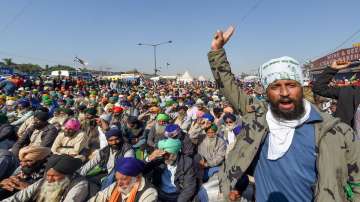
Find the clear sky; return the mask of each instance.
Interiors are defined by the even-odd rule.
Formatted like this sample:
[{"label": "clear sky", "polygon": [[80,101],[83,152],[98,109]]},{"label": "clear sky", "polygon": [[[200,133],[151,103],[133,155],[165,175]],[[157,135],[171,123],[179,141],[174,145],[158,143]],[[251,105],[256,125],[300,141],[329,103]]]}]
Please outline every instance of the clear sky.
[{"label": "clear sky", "polygon": [[[151,47],[137,46],[138,42],[149,43],[154,43],[172,40],[173,44],[166,44],[158,47],[158,66],[162,66],[163,74],[173,74],[187,70],[195,76],[203,75],[209,78],[210,74],[207,55],[214,32],[218,29],[223,29],[232,24],[238,28],[226,48],[234,73],[245,72],[255,69],[263,63],[272,58],[287,55],[295,58],[302,62],[307,59],[322,55],[333,49],[353,33],[360,28],[359,12],[360,0],[263,0],[257,8],[250,13],[246,19],[242,20],[258,0],[107,0],[0,0],[0,58],[12,57],[15,62],[27,62],[52,65],[59,63],[71,65],[75,55],[89,62],[90,66],[103,67],[109,67],[117,71],[136,69],[147,72],[153,72],[153,53]],[[343,46],[348,47],[355,42],[360,42],[360,34]],[[166,63],[171,64],[167,70]]]}]

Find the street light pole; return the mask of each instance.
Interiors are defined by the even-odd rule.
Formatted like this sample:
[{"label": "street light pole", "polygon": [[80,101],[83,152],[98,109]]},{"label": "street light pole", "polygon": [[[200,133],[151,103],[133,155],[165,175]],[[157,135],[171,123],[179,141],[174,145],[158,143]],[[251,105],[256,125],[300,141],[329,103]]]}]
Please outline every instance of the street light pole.
[{"label": "street light pole", "polygon": [[154,72],[155,76],[157,76],[157,72],[161,71],[157,68],[157,59],[156,54],[157,54],[156,50],[157,46],[165,44],[172,43],[172,41],[170,40],[165,42],[154,44],[140,43],[136,44],[140,46],[144,45],[147,46],[151,46],[153,47],[154,61]]},{"label": "street light pole", "polygon": [[158,47],[154,45],[153,47],[154,55],[154,70],[155,76],[157,76],[157,72],[159,71],[157,68],[156,53],[156,47]]}]

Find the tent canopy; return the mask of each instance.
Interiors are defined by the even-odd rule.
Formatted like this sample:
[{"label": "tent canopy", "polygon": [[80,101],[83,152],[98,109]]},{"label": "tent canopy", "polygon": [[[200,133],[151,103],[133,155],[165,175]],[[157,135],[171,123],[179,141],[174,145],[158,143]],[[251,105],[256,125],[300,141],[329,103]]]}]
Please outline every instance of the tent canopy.
[{"label": "tent canopy", "polygon": [[186,72],[179,78],[179,81],[188,82],[192,82],[193,81],[193,77],[190,75],[188,71],[184,71]]},{"label": "tent canopy", "polygon": [[198,77],[198,80],[201,81],[207,81],[207,79],[203,76],[202,75]]}]

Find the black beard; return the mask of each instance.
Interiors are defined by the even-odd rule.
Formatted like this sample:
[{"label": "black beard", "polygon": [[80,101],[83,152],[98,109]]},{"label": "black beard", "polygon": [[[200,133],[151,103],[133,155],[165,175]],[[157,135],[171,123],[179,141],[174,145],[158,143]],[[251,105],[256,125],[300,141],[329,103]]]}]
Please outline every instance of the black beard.
[{"label": "black beard", "polygon": [[35,164],[31,166],[29,166],[21,167],[21,171],[26,175],[28,176],[36,172],[37,172],[44,167],[44,162],[45,164],[46,160],[40,160],[36,162],[35,163]]},{"label": "black beard", "polygon": [[[302,96],[301,99],[297,100],[294,100],[290,98],[282,98],[278,101],[276,102],[269,100],[268,101],[270,104],[270,109],[273,114],[277,119],[284,120],[294,120],[298,119],[302,117],[305,111],[303,100]],[[294,110],[287,112],[281,111],[278,106],[281,101],[291,101],[295,106]]]},{"label": "black beard", "polygon": [[46,123],[42,123],[40,124],[36,124],[32,127],[35,129],[39,130],[43,128],[47,125]]}]

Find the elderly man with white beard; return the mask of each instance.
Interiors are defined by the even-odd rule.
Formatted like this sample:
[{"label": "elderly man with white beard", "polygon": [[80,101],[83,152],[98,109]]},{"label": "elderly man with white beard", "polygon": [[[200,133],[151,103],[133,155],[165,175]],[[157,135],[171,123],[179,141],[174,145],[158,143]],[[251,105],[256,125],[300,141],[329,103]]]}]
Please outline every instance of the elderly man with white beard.
[{"label": "elderly man with white beard", "polygon": [[143,162],[132,157],[122,158],[116,160],[115,167],[116,172],[115,174],[116,182],[114,183],[104,190],[99,192],[93,197],[90,200],[90,202],[114,202],[112,201],[121,202],[153,202],[157,201],[157,192],[155,188],[142,176],[142,172],[144,169],[144,164]]},{"label": "elderly man with white beard", "polygon": [[79,177],[75,175],[75,171],[80,168],[81,164],[81,160],[67,155],[54,155],[49,157],[48,161],[46,165],[46,175],[41,179],[25,189],[8,198],[2,201],[6,202],[24,201],[51,202],[57,202],[62,201],[66,202],[75,201],[84,201],[88,196],[88,182],[83,178]]}]

